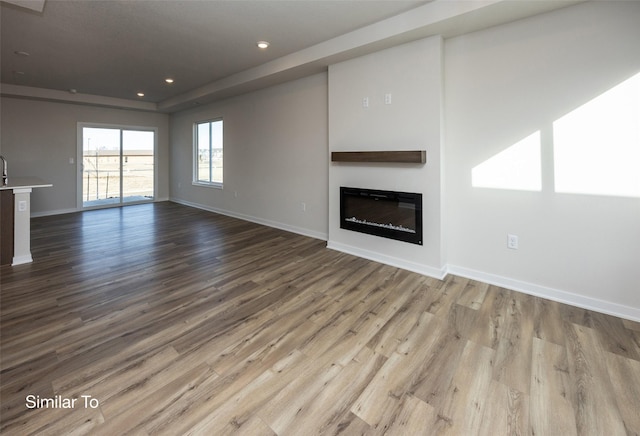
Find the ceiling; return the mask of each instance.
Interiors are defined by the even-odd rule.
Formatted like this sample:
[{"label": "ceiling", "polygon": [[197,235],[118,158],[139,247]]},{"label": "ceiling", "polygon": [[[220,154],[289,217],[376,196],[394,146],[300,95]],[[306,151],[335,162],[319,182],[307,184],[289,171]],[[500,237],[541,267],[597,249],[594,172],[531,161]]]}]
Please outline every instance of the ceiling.
[{"label": "ceiling", "polygon": [[[516,8],[501,0],[475,1],[450,1],[298,0],[294,1],[246,0],[207,1],[181,0],[154,1],[148,0],[8,0],[0,2],[2,94],[58,99],[171,112],[322,70],[330,63],[403,42],[437,33],[454,34],[557,8],[559,2],[534,1],[527,7]],[[263,51],[256,46],[258,40],[270,41],[270,46]],[[173,78],[175,83],[167,84],[165,78]]]}]

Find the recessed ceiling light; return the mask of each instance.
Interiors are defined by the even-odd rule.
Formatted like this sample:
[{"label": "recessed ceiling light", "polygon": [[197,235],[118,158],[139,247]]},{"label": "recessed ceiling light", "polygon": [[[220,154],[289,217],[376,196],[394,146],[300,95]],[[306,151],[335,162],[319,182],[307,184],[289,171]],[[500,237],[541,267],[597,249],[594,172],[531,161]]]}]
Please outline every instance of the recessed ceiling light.
[{"label": "recessed ceiling light", "polygon": [[259,41],[255,44],[261,49],[267,49],[265,48],[269,47],[270,43],[266,41]]},{"label": "recessed ceiling light", "polygon": [[166,83],[171,84],[174,82],[174,79],[170,78],[166,78],[165,81]]},{"label": "recessed ceiling light", "polygon": [[139,97],[144,97],[145,94],[141,92],[138,92],[137,95]]}]

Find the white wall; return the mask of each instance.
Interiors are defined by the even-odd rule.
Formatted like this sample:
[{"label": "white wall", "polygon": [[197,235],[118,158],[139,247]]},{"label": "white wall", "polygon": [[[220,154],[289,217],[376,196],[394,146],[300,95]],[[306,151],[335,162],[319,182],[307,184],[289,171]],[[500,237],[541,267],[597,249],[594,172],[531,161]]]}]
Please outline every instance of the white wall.
[{"label": "white wall", "polygon": [[[79,169],[77,162],[77,122],[115,124],[152,127],[158,128],[158,180],[156,199],[167,199],[169,194],[168,127],[168,115],[156,113],[96,107],[81,105],[3,97],[1,101],[1,120],[2,126],[0,137],[2,154],[8,159],[9,176],[37,176],[54,185],[50,188],[35,189],[31,196],[31,212],[36,215],[52,214],[77,210],[77,176]],[[69,158],[73,158],[75,163],[69,164]]]},{"label": "white wall", "polygon": [[[171,196],[172,200],[323,239],[327,238],[327,75],[323,73],[175,114],[171,118]],[[224,189],[192,186],[193,141],[192,132],[194,122],[222,117],[224,121]]]},{"label": "white wall", "polygon": [[[330,66],[329,71],[329,151],[427,150],[427,165],[385,164],[361,164],[331,163],[329,171],[329,247],[359,255],[434,276],[441,276],[443,272],[441,234],[440,131],[441,119],[442,41],[440,37],[432,37],[388,49]],[[339,186],[423,193],[423,245],[421,246],[341,229],[339,222]],[[391,104],[384,104],[385,94],[391,94]],[[363,108],[363,98],[369,98],[369,107]]]},{"label": "white wall", "polygon": [[[636,2],[590,2],[451,39],[445,42],[446,202],[448,257],[451,271],[579,305],[640,319],[640,198],[559,193],[554,190],[554,121],[640,71],[640,4]],[[542,190],[538,191],[481,188],[472,186],[471,172],[473,168],[528,135],[540,130]],[[520,248],[512,251],[506,248],[507,233],[518,234]],[[607,141],[597,150],[605,158],[612,144]],[[591,169],[594,178],[601,177],[602,169],[596,164]],[[636,171],[640,171],[640,162],[635,162]],[[575,155],[576,161],[585,156]]]},{"label": "white wall", "polygon": [[[159,127],[160,184],[158,196],[327,240],[332,247],[438,277],[447,271],[577,305],[640,320],[640,198],[559,193],[554,190],[554,121],[640,71],[640,2],[589,2],[443,41],[436,36],[330,66],[328,72],[170,115],[7,98],[2,98],[2,152],[10,160],[10,174],[40,175],[55,187],[32,194],[34,213],[75,209],[76,167],[67,161],[76,155],[76,126],[78,121]],[[424,193],[424,247],[339,229],[338,188],[343,185]],[[540,131],[541,191],[530,191],[473,187],[471,177],[472,169],[529,134]],[[194,122],[223,116],[225,123],[225,184],[222,190],[192,186],[192,127]],[[329,162],[329,151],[427,149],[427,165],[356,165]],[[506,239],[508,233],[519,235],[519,250],[507,250]],[[385,93],[392,93],[392,105],[383,105]],[[370,98],[370,108],[362,109],[362,97]],[[594,164],[594,178],[602,173]],[[601,156],[608,156],[605,142]]]}]

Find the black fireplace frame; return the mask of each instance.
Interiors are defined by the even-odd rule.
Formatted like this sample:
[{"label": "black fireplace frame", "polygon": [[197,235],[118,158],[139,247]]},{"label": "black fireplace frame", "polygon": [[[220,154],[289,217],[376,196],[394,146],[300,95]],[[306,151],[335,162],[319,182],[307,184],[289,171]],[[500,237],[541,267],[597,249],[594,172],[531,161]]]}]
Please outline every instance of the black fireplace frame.
[{"label": "black fireplace frame", "polygon": [[[340,187],[340,228],[353,231],[411,243],[423,246],[422,194],[418,193],[401,192],[347,187]],[[379,201],[394,202],[398,204],[407,204],[412,206],[415,212],[415,233],[406,231],[349,221],[346,215],[346,204],[348,196],[354,196]]]}]

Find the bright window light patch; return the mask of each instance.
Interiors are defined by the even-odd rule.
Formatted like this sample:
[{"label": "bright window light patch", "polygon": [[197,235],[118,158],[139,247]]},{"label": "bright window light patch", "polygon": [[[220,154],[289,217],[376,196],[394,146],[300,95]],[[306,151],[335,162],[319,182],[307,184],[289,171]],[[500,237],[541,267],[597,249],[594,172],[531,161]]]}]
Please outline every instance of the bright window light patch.
[{"label": "bright window light patch", "polygon": [[537,131],[490,158],[472,169],[472,186],[484,188],[507,189],[516,190],[541,191],[541,156],[540,131]]},{"label": "bright window light patch", "polygon": [[556,192],[565,193],[640,197],[640,73],[639,73],[559,119],[553,123],[554,145],[554,175]]}]

